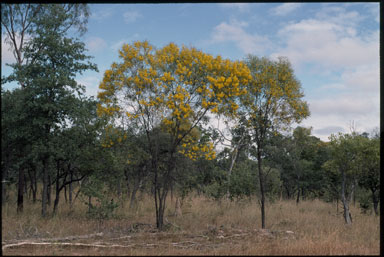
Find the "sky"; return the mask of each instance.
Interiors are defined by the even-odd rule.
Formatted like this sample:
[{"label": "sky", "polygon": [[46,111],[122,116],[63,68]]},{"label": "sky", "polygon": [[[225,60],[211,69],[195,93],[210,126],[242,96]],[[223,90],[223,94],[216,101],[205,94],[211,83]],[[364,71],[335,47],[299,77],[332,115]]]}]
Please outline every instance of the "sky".
[{"label": "sky", "polygon": [[[119,62],[118,51],[124,43],[132,43],[139,40],[147,40],[158,49],[172,42],[180,46],[194,47],[207,53],[235,60],[243,60],[248,54],[275,59],[279,56],[287,57],[293,67],[296,77],[300,82],[311,113],[310,117],[298,125],[313,128],[312,134],[327,142],[331,133],[350,133],[351,123],[358,132],[370,132],[379,127],[380,115],[379,38],[380,26],[379,3],[345,3],[256,3],[144,4],[89,4],[91,15],[88,21],[88,32],[80,38],[86,44],[87,54],[93,56],[92,61],[97,64],[99,72],[88,71],[76,78],[79,83],[86,86],[86,94],[96,96],[105,70],[110,68],[112,62]],[[6,45],[2,35],[2,76],[10,73],[11,68],[4,64],[14,62],[14,58]],[[13,85],[8,84],[3,86],[11,89]]]}]

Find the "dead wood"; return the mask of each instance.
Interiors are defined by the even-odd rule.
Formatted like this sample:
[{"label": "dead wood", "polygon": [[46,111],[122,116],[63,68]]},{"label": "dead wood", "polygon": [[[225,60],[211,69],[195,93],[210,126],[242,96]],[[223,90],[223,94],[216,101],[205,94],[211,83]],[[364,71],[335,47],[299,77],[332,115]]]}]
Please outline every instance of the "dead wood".
[{"label": "dead wood", "polygon": [[104,248],[113,247],[121,247],[125,248],[127,247],[131,247],[131,245],[118,245],[114,244],[110,245],[92,244],[80,243],[76,243],[56,242],[39,242],[25,241],[23,242],[22,242],[14,244],[10,244],[2,246],[2,248],[3,252],[6,248],[19,247],[17,246],[28,245],[49,245],[68,246],[74,246],[93,247],[100,247]]}]

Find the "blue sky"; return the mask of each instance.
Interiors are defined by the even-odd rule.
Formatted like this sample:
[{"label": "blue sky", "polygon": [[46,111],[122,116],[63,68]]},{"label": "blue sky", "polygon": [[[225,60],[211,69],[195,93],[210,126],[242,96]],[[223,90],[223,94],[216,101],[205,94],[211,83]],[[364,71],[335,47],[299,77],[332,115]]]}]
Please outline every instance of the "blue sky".
[{"label": "blue sky", "polygon": [[[354,122],[356,129],[361,132],[366,131],[371,132],[375,127],[379,127],[379,87],[379,3],[231,3],[190,4],[90,4],[91,16],[88,22],[88,32],[81,38],[86,44],[88,54],[94,57],[93,61],[98,65],[99,73],[87,72],[77,78],[78,82],[86,86],[87,94],[96,96],[104,72],[114,62],[118,61],[118,51],[124,43],[131,43],[137,40],[147,40],[154,46],[159,48],[171,42],[181,45],[193,46],[206,52],[235,60],[241,60],[248,54],[268,57],[273,59],[279,56],[286,56],[292,63],[296,76],[300,81],[312,115],[300,124],[307,127],[312,126],[314,135],[326,141],[331,133],[350,132],[350,123]],[[3,64],[13,62],[12,55],[2,40],[2,74],[6,75],[11,70]]]}]

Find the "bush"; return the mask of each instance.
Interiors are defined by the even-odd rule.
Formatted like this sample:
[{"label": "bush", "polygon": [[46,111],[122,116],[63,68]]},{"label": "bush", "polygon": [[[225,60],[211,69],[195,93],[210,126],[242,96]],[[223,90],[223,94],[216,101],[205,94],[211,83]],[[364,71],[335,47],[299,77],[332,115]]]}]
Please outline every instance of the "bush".
[{"label": "bush", "polygon": [[97,219],[108,219],[114,216],[114,212],[115,210],[118,206],[118,204],[113,202],[113,198],[110,202],[106,197],[101,198],[103,199],[97,199],[98,204],[94,205],[90,204],[88,213],[87,213],[89,217]]}]

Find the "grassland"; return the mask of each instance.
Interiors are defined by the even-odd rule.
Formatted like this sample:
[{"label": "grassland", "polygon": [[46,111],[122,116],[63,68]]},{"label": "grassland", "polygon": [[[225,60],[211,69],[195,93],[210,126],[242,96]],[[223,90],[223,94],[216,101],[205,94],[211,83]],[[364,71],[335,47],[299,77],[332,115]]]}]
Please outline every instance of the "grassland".
[{"label": "grassland", "polygon": [[261,230],[259,205],[255,199],[236,201],[223,200],[219,203],[201,196],[191,195],[183,201],[182,215],[175,216],[175,199],[168,198],[166,216],[167,230],[160,232],[155,229],[155,214],[152,199],[144,194],[135,210],[130,211],[128,201],[122,200],[113,217],[107,220],[99,220],[86,217],[87,206],[78,199],[72,209],[63,201],[56,216],[44,219],[40,217],[40,204],[26,203],[23,214],[17,216],[15,203],[5,203],[2,208],[2,237],[3,255],[204,255],[378,255],[380,246],[379,217],[360,213],[357,207],[351,206],[354,223],[350,226],[345,225],[341,214],[336,212],[336,205],[318,200],[301,201],[298,205],[293,201],[278,201],[267,204],[266,215],[267,230]]}]

